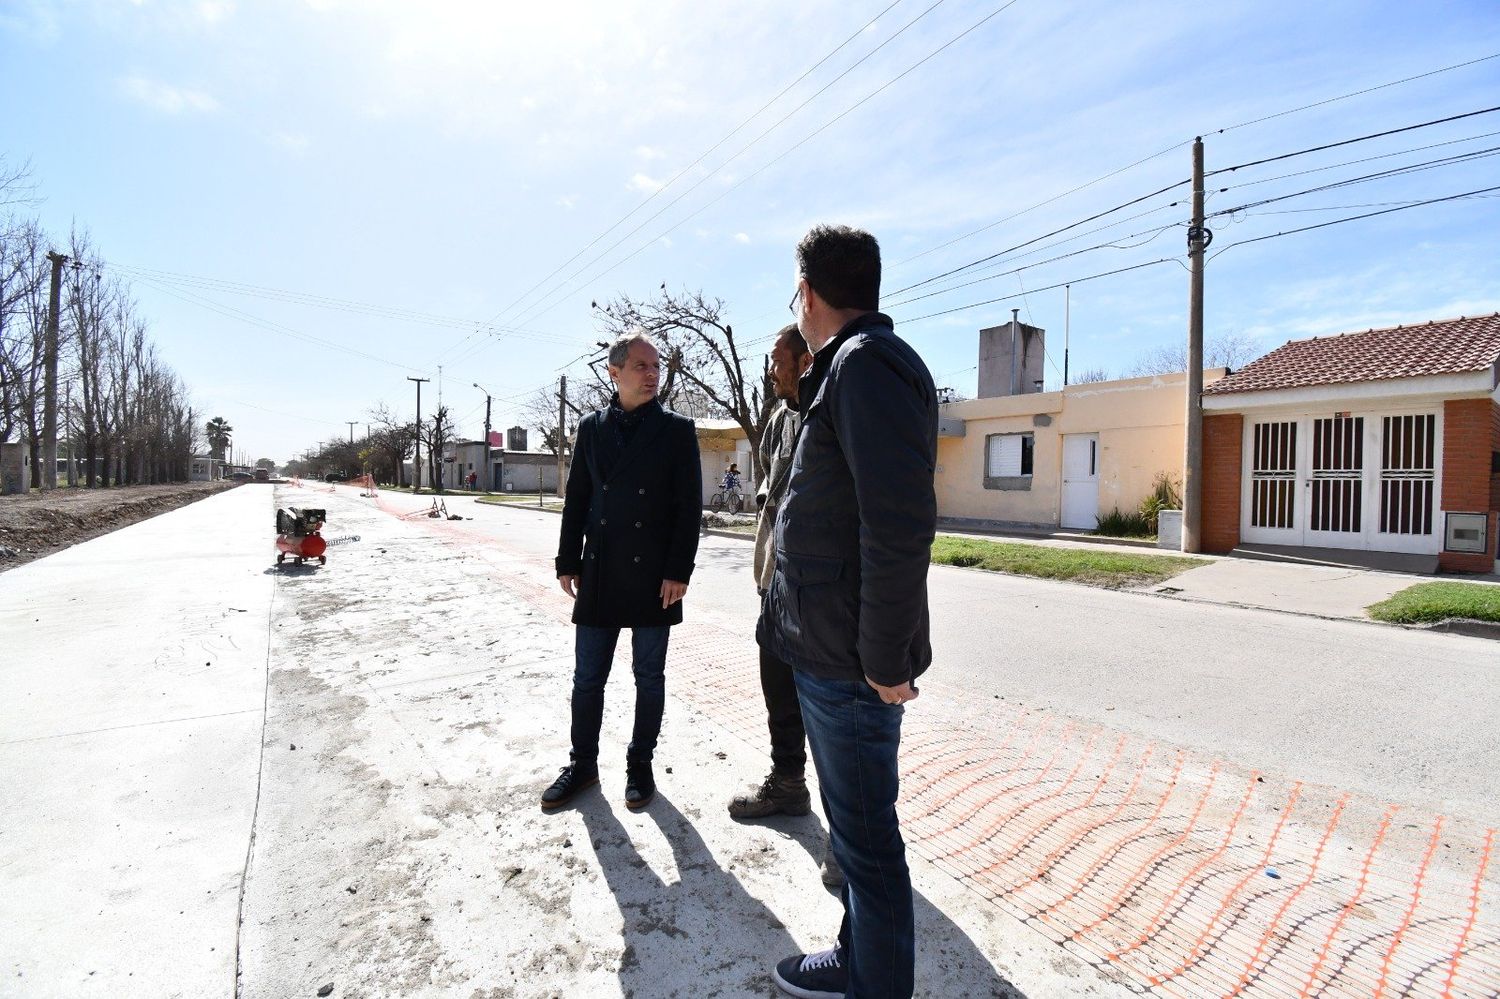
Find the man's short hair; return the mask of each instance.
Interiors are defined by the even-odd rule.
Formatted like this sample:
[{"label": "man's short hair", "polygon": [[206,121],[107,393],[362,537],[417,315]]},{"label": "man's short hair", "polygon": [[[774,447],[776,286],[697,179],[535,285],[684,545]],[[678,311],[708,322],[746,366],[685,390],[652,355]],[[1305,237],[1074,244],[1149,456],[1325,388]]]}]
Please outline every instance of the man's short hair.
[{"label": "man's short hair", "polygon": [[631,346],[637,342],[644,343],[660,353],[660,349],[651,337],[639,331],[623,334],[615,339],[610,346],[608,352],[608,363],[611,367],[623,368],[627,362]]},{"label": "man's short hair", "polygon": [[870,233],[847,226],[819,225],[810,230],[797,245],[796,258],[799,271],[818,295],[834,309],[878,310],[881,273],[879,244]]},{"label": "man's short hair", "polygon": [[776,336],[776,341],[785,340],[786,344],[792,355],[794,360],[799,359],[808,352],[808,346],[796,323],[790,323],[781,329]]}]

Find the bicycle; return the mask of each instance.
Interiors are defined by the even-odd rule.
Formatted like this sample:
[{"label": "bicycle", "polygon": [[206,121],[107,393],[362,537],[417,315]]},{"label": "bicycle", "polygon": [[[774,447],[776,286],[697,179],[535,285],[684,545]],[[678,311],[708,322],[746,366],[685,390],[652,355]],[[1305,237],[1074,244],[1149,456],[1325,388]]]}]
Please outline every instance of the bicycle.
[{"label": "bicycle", "polygon": [[709,506],[714,513],[721,512],[727,508],[730,512],[739,513],[744,512],[744,496],[737,489],[726,492],[717,492],[710,497]]}]

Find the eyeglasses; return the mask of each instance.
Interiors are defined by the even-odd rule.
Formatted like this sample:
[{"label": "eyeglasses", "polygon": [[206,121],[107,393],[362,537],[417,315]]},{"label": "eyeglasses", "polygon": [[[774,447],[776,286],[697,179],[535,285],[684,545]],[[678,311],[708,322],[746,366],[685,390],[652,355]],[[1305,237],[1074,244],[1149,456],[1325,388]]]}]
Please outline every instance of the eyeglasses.
[{"label": "eyeglasses", "polygon": [[789,304],[789,312],[795,317],[800,315],[799,305],[802,298],[802,287],[800,279],[797,288]]}]

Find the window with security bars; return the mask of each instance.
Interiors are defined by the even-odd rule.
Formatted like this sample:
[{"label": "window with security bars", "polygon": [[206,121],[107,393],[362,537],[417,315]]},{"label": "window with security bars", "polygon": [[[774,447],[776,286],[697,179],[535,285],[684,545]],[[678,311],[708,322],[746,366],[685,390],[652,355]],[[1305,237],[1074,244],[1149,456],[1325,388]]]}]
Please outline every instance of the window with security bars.
[{"label": "window with security bars", "polygon": [[1433,514],[1435,481],[1436,415],[1431,413],[1384,417],[1382,421],[1382,446],[1380,484],[1380,531],[1387,534],[1406,535],[1431,535],[1433,531]]},{"label": "window with security bars", "polygon": [[1255,528],[1290,529],[1295,523],[1297,423],[1293,421],[1255,423],[1252,428],[1252,451],[1250,525]]},{"label": "window with security bars", "polygon": [[1362,529],[1364,446],[1364,417],[1338,416],[1313,420],[1311,475],[1311,507],[1309,513],[1310,530],[1335,533],[1359,533]]}]

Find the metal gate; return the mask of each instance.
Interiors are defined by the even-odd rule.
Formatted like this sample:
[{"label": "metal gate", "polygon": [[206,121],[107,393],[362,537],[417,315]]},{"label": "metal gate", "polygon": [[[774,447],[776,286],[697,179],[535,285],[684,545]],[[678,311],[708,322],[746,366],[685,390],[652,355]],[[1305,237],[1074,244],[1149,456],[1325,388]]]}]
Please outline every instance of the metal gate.
[{"label": "metal gate", "polygon": [[1309,532],[1338,535],[1359,535],[1363,529],[1364,418],[1341,415],[1331,418],[1313,419],[1310,489]]},{"label": "metal gate", "polygon": [[1434,413],[1383,417],[1382,458],[1380,478],[1380,533],[1394,535],[1431,535],[1433,530],[1433,513],[1436,430]]},{"label": "metal gate", "polygon": [[1297,428],[1295,421],[1255,423],[1252,429],[1253,444],[1250,507],[1250,526],[1257,529],[1292,530],[1296,528]]}]

